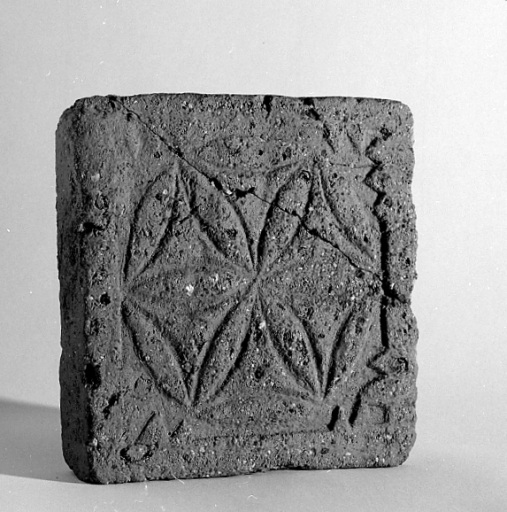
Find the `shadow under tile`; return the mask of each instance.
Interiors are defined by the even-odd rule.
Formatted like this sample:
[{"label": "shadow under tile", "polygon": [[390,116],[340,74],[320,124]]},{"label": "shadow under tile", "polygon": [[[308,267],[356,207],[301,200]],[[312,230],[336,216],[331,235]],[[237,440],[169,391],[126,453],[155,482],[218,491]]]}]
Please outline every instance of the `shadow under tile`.
[{"label": "shadow under tile", "polygon": [[60,417],[58,408],[12,401],[0,398],[0,474],[60,482],[80,483],[65,463],[62,452],[60,430]]}]

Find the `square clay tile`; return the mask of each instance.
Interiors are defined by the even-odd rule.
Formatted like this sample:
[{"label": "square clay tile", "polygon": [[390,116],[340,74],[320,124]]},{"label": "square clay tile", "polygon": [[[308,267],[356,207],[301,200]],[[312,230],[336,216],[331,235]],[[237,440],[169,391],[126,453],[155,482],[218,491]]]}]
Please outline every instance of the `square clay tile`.
[{"label": "square clay tile", "polygon": [[410,188],[413,168],[412,119],[409,109],[397,101],[344,98],[305,98],[180,94],[131,97],[97,97],[80,100],[63,114],[57,132],[57,195],[59,267],[62,330],[61,401],[64,456],[69,465],[82,480],[103,483],[240,474],[279,468],[394,467],[405,460],[415,440],[415,347],[417,331],[409,303],[415,272],[416,231]]}]

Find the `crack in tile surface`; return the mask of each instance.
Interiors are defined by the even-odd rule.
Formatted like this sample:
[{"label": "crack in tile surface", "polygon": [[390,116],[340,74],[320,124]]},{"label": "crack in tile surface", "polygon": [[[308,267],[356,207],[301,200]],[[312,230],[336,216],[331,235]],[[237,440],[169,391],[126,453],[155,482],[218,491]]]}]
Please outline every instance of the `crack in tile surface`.
[{"label": "crack in tile surface", "polygon": [[[385,296],[385,278],[367,268],[362,267],[356,264],[338,245],[323,237],[315,230],[311,228],[305,223],[304,218],[294,212],[290,212],[282,208],[278,205],[258,195],[251,188],[247,190],[235,189],[235,191],[240,190],[243,196],[252,195],[266,204],[274,207],[288,215],[296,217],[299,219],[301,226],[309,235],[319,240],[340,252],[347,260],[352,267],[356,269],[367,273],[374,277],[379,282],[382,287],[383,293]],[[139,114],[125,106],[126,105],[115,97],[112,101],[120,105],[121,108],[136,118],[140,124],[161,141],[167,148],[170,152],[205,178],[211,185],[215,185],[215,181],[221,182],[216,178],[211,178],[193,165],[184,157],[182,151],[178,148],[173,147],[163,136],[152,128],[147,122],[143,120]],[[221,190],[219,190],[225,197],[228,201],[228,196]],[[393,300],[399,300],[399,298],[390,296]],[[181,224],[186,218],[177,223]]]}]

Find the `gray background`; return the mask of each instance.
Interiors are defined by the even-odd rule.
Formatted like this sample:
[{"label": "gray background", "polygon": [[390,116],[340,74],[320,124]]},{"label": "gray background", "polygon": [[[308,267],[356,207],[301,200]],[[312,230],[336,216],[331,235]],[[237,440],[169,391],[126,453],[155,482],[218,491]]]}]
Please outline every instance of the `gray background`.
[{"label": "gray background", "polygon": [[[355,1],[144,1],[109,0],[29,1],[4,1],[0,21],[0,342],[0,511],[8,510],[327,510],[415,510],[507,510],[507,375],[507,274],[504,268],[507,224],[507,2],[499,0]],[[229,479],[139,484],[98,488],[78,483],[64,464],[59,447],[58,399],[59,317],[56,248],[54,133],[60,113],[78,98],[98,94],[128,95],[153,92],[176,92],[356,96],[396,99],[407,103],[414,113],[416,164],[413,190],[418,216],[419,247],[413,307],[419,322],[418,441],[406,465],[396,469],[319,472],[281,472]]]}]

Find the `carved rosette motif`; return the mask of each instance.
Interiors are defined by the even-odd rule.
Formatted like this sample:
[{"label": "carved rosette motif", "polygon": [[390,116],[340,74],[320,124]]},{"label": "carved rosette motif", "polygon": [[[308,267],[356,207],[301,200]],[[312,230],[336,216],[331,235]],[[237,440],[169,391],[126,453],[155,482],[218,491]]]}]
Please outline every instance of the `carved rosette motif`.
[{"label": "carved rosette motif", "polygon": [[[123,319],[134,345],[135,352],[163,395],[171,402],[190,411],[214,404],[235,371],[252,338],[251,333],[254,328],[262,332],[262,337],[284,379],[284,389],[304,400],[320,404],[356,378],[356,405],[349,408],[348,420],[352,424],[363,391],[372,383],[382,378],[382,373],[373,362],[382,355],[382,351],[366,358],[367,340],[375,319],[371,308],[381,308],[382,295],[380,227],[371,209],[364,206],[364,194],[377,196],[364,182],[373,165],[350,174],[349,167],[324,169],[310,161],[289,166],[270,201],[254,196],[264,207],[263,222],[254,235],[243,211],[209,176],[174,154],[173,165],[161,173],[149,184],[137,206],[125,257]],[[316,334],[308,318],[300,315],[291,297],[294,281],[316,279],[308,270],[309,265],[319,265],[320,245],[336,254],[336,260],[353,272],[370,277],[370,287],[363,294],[346,301],[339,314],[331,318],[325,334]],[[343,275],[338,271],[334,285],[343,296],[352,293],[343,282]],[[357,367],[360,360],[368,365],[368,371]],[[339,203],[344,194],[348,197],[346,205]],[[290,280],[287,290],[283,289],[288,275]]]}]

